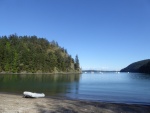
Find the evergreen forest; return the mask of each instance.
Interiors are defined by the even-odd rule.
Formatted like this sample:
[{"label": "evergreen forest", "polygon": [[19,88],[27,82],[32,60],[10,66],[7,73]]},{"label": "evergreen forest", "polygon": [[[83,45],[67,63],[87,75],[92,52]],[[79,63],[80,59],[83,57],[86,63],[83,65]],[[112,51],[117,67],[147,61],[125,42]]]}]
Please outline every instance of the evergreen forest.
[{"label": "evergreen forest", "polygon": [[150,74],[150,59],[146,59],[144,60],[138,61],[131,64],[125,68],[120,70],[122,71],[120,72],[129,72],[142,73],[146,73]]},{"label": "evergreen forest", "polygon": [[67,72],[80,72],[80,66],[79,62],[78,55],[75,56],[75,59],[71,58],[73,57],[67,53],[67,50],[62,47],[60,47],[56,41],[51,41],[50,43],[47,39],[43,38],[40,38],[36,36],[19,36],[15,34],[11,34],[13,35],[5,36],[0,36],[0,72],[3,73],[48,73]]}]

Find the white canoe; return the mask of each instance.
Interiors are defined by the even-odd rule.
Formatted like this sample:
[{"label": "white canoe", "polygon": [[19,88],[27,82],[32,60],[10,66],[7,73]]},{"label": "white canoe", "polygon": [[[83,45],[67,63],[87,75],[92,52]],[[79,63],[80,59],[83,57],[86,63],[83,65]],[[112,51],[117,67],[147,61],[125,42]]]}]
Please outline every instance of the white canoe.
[{"label": "white canoe", "polygon": [[24,97],[29,97],[34,98],[45,97],[45,94],[43,93],[34,93],[26,91],[24,92],[23,93]]}]

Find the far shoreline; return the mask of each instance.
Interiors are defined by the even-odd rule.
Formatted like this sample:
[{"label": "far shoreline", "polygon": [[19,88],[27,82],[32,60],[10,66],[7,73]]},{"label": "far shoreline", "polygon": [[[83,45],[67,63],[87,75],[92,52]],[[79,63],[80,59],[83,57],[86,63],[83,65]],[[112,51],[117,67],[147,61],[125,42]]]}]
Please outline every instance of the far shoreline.
[{"label": "far shoreline", "polygon": [[37,73],[23,72],[19,73],[7,72],[0,72],[0,74],[19,74],[17,75],[22,74],[41,74],[45,75],[52,74],[82,74],[82,72],[61,72],[47,73]]}]

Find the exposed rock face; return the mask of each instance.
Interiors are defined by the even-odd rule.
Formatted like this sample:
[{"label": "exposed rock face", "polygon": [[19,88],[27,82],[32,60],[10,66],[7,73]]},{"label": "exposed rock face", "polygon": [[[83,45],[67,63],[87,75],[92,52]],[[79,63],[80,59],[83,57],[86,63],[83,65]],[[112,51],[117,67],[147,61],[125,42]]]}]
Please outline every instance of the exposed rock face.
[{"label": "exposed rock face", "polygon": [[120,70],[122,71],[120,72],[132,72],[145,73],[150,73],[150,59],[146,59],[146,60],[139,61],[131,64],[125,68]]}]

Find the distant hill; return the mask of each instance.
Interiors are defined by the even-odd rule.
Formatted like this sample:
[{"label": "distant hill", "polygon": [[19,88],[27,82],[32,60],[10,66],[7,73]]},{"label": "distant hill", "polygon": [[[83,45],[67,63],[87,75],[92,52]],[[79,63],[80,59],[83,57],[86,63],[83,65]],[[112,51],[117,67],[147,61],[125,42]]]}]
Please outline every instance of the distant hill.
[{"label": "distant hill", "polygon": [[15,34],[8,36],[1,36],[0,39],[0,72],[5,73],[5,72],[10,73],[44,73],[71,72],[80,72],[79,60],[77,55],[76,55],[74,60],[71,56],[71,55],[68,54],[67,50],[62,47],[60,47],[56,41],[52,41],[50,42],[44,38],[39,38],[36,36],[18,36]]},{"label": "distant hill", "polygon": [[120,71],[122,72],[132,72],[145,73],[150,73],[150,59],[146,59],[146,60],[139,61],[131,64],[125,68]]}]

